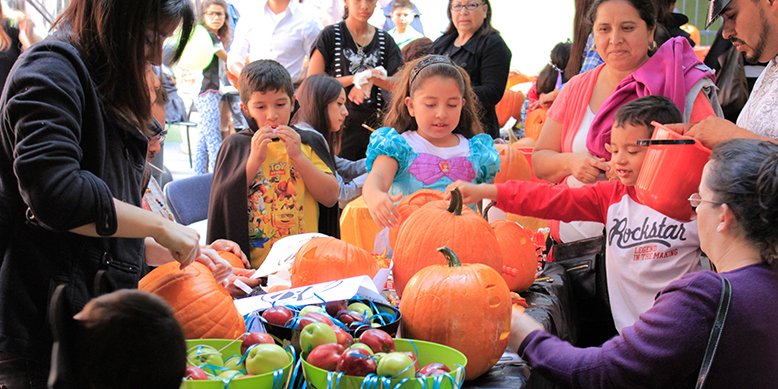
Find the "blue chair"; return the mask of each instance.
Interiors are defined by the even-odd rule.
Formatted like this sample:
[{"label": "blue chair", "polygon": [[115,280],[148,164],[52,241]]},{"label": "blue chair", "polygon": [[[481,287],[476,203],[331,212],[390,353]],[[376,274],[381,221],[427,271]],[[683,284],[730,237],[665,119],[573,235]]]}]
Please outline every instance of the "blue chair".
[{"label": "blue chair", "polygon": [[208,173],[171,181],[164,188],[164,192],[171,212],[176,221],[183,225],[189,225],[196,222],[207,219],[209,204],[210,193],[213,177],[213,173]]}]

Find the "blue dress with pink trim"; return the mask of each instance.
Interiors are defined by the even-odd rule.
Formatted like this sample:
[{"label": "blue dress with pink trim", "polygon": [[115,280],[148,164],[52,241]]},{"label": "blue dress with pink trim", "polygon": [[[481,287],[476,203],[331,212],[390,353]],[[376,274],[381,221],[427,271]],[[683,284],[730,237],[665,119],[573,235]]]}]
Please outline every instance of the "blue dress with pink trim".
[{"label": "blue dress with pink trim", "polygon": [[[368,172],[372,170],[373,163],[379,155],[385,155],[397,160],[398,169],[389,193],[407,195],[422,189],[432,189],[444,191],[449,184],[457,180],[469,181],[475,183],[491,183],[499,169],[499,156],[491,137],[486,134],[479,134],[469,139],[459,136],[466,142],[450,148],[436,148],[415,134],[398,134],[394,128],[382,127],[371,134],[366,161]],[[422,144],[414,147],[405,139],[412,137]]]}]

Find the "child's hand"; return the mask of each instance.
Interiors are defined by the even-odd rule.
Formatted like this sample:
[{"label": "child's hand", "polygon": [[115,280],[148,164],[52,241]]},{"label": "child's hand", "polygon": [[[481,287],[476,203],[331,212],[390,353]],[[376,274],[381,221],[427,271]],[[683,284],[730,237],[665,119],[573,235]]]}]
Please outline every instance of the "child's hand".
[{"label": "child's hand", "polygon": [[225,239],[217,239],[207,246],[217,251],[224,251],[229,252],[235,255],[240,258],[245,268],[250,268],[249,262],[246,256],[242,251],[237,243],[233,241]]},{"label": "child's hand", "polygon": [[276,133],[280,140],[284,142],[287,152],[290,159],[295,160],[301,156],[303,156],[301,149],[301,139],[299,134],[295,130],[290,127],[286,126],[280,126],[276,128]]},{"label": "child's hand", "polygon": [[591,184],[597,181],[598,176],[602,172],[608,172],[610,168],[607,162],[601,158],[596,158],[586,153],[571,153],[569,163],[571,173],[576,179],[585,184]]},{"label": "child's hand", "polygon": [[235,281],[238,280],[242,282],[252,289],[256,288],[260,282],[260,278],[251,278],[255,271],[256,270],[242,269],[234,269],[234,273],[229,276],[226,288],[227,290],[233,298],[239,298],[244,297],[247,295],[246,291],[235,285]]},{"label": "child's hand", "polygon": [[402,198],[402,195],[391,196],[387,193],[383,192],[372,196],[368,194],[363,195],[370,214],[375,224],[382,228],[387,227],[397,227],[399,224],[399,215],[396,210],[394,203],[398,201]]},{"label": "child's hand", "polygon": [[251,141],[251,149],[249,159],[256,160],[261,164],[265,160],[267,153],[267,147],[272,141],[273,138],[279,138],[278,135],[274,134],[273,129],[269,126],[261,128],[253,134]]},{"label": "child's hand", "polygon": [[464,204],[471,204],[479,202],[485,198],[496,199],[497,193],[496,186],[489,184],[474,184],[470,182],[459,180],[449,185],[446,189],[445,199],[448,200],[451,198],[451,191],[458,187],[462,196]]},{"label": "child's hand", "polygon": [[217,282],[223,285],[227,284],[228,277],[233,273],[233,269],[229,262],[224,259],[213,249],[204,247],[201,250],[200,256],[196,257],[196,261],[205,265],[211,270]]}]

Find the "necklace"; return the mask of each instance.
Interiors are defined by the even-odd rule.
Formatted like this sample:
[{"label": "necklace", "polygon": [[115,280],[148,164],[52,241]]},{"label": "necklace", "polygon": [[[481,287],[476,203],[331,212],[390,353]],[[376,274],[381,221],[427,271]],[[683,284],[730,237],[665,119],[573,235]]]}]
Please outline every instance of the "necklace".
[{"label": "necklace", "polygon": [[[364,48],[370,44],[370,40],[367,40],[371,33],[369,25],[366,32],[358,36],[349,29],[349,32],[356,47],[359,55],[364,55]],[[368,41],[365,43],[360,45],[360,41]]]}]

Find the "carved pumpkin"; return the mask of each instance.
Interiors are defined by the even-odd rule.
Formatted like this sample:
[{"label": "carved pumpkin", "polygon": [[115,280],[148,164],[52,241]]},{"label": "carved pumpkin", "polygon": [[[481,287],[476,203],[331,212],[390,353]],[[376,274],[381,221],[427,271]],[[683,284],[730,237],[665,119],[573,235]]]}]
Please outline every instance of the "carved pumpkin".
[{"label": "carved pumpkin", "polygon": [[363,275],[374,277],[379,269],[374,257],[365,250],[361,248],[344,241],[330,237],[317,237],[302,246],[295,256],[294,262],[290,270],[292,288]]},{"label": "carved pumpkin", "polygon": [[210,270],[203,264],[195,262],[181,270],[178,262],[171,262],[158,267],[141,279],[139,283],[139,289],[160,296],[170,305],[187,339],[208,338],[216,338],[235,339],[245,332],[245,325],[242,317],[236,309],[231,297],[224,287],[218,284]]},{"label": "carved pumpkin", "polygon": [[509,139],[509,143],[495,144],[495,148],[498,150],[500,161],[500,170],[495,177],[494,183],[502,183],[511,180],[529,181],[533,179],[533,173],[530,164],[522,151],[524,145],[518,141],[513,131],[508,131]]},{"label": "carved pumpkin", "polygon": [[432,189],[421,189],[403,198],[396,206],[396,210],[399,215],[399,222],[397,227],[391,229],[389,238],[391,247],[395,247],[396,239],[400,227],[405,220],[415,211],[424,205],[431,201],[440,200],[444,200],[444,193],[440,191]]},{"label": "carved pumpkin", "polygon": [[482,264],[462,264],[452,250],[447,247],[442,247],[438,250],[444,254],[448,265],[434,265],[423,268],[410,279],[400,303],[400,310],[402,314],[402,337],[439,343],[455,348],[467,356],[466,380],[474,379],[487,371],[499,360],[506,348],[509,339],[512,307],[509,289],[499,273],[490,267]]},{"label": "carved pumpkin", "polygon": [[400,228],[394,250],[394,266],[393,270],[395,286],[398,295],[402,296],[404,287],[413,275],[426,266],[445,263],[444,259],[437,252],[437,248],[445,245],[456,251],[463,262],[472,263],[482,263],[491,267],[499,273],[502,269],[502,257],[496,237],[491,227],[480,215],[468,208],[463,208],[462,199],[459,189],[451,192],[451,200],[432,201],[413,212]]},{"label": "carved pumpkin", "polygon": [[516,222],[504,220],[499,220],[491,223],[498,240],[503,259],[503,270],[502,275],[510,290],[516,292],[522,292],[531,286],[535,279],[538,265],[538,260],[537,249],[533,239],[532,233],[524,228]]}]

